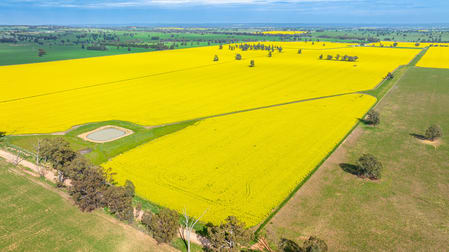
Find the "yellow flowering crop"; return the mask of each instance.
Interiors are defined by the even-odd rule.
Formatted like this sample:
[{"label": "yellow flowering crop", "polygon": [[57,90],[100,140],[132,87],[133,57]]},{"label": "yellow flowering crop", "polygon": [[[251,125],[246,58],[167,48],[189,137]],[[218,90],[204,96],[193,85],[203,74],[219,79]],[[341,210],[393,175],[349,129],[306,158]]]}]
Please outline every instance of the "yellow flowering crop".
[{"label": "yellow flowering crop", "polygon": [[368,45],[379,46],[389,47],[393,47],[395,42],[397,44],[396,47],[403,47],[418,48],[422,48],[433,45],[437,46],[442,45],[448,45],[448,43],[434,43],[422,42],[424,43],[418,42],[404,42],[386,41],[379,41],[381,42],[377,42],[368,44]]},{"label": "yellow flowering crop", "polygon": [[103,165],[117,173],[116,178],[122,184],[127,178],[135,184],[137,194],[158,204],[181,211],[184,207],[195,216],[199,216],[204,210],[208,210],[202,221],[218,223],[233,214],[251,226],[258,224],[278,206],[287,196],[320,162],[336,145],[375,102],[375,98],[367,95],[353,94],[342,96],[280,106],[207,119],[176,133],[159,138],[116,157]]},{"label": "yellow flowering crop", "polygon": [[[420,50],[362,47],[340,47],[346,44],[321,43],[289,42],[276,43],[271,44],[280,45],[285,49],[280,53],[275,50],[269,58],[266,51],[253,51],[229,50],[227,44],[219,51],[218,46],[93,58],[45,63],[0,67],[0,85],[4,91],[0,95],[0,130],[12,133],[46,133],[66,130],[75,125],[114,119],[128,121],[143,125],[157,125],[275,104],[299,100],[372,89],[390,72],[400,65],[408,63]],[[318,60],[320,54],[358,56],[358,62],[346,62],[331,60]],[[251,59],[255,59],[255,67],[248,67]],[[242,60],[234,60],[237,53],[242,54]],[[213,62],[214,55],[219,56],[219,61]],[[301,54],[297,53],[299,48],[303,49]]]},{"label": "yellow flowering crop", "polygon": [[440,68],[449,68],[449,47],[430,47],[426,53],[420,60],[417,64],[417,66],[421,67]]}]

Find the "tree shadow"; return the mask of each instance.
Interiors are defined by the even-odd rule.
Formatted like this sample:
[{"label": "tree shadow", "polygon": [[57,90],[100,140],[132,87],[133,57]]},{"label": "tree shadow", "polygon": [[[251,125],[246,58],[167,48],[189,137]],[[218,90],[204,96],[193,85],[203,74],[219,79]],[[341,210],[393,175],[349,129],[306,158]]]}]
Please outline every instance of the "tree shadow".
[{"label": "tree shadow", "polygon": [[346,163],[340,163],[339,165],[342,170],[348,173],[358,176],[359,174],[359,167],[357,165]]},{"label": "tree shadow", "polygon": [[372,122],[369,121],[361,118],[357,118],[359,122],[360,122],[365,125],[372,125]]},{"label": "tree shadow", "polygon": [[414,137],[420,140],[428,140],[428,138],[423,135],[414,133],[410,133],[409,135]]}]

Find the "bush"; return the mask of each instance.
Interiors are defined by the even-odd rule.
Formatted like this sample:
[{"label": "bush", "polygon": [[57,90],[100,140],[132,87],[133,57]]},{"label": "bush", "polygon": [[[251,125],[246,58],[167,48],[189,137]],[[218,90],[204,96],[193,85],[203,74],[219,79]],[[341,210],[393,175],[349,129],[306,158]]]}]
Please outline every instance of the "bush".
[{"label": "bush", "polygon": [[441,127],[437,125],[432,125],[427,130],[426,129],[425,136],[428,140],[433,141],[439,138],[443,135]]},{"label": "bush", "polygon": [[377,125],[380,123],[380,117],[378,112],[373,110],[370,110],[367,114],[365,122],[370,125],[376,126]]},{"label": "bush", "polygon": [[373,155],[369,154],[364,154],[359,158],[358,163],[358,167],[359,171],[358,175],[362,177],[365,177],[371,179],[380,179],[381,177],[381,172],[383,168],[383,166],[381,162],[376,159]]},{"label": "bush", "polygon": [[215,55],[213,61],[219,61],[219,59],[217,55]]}]

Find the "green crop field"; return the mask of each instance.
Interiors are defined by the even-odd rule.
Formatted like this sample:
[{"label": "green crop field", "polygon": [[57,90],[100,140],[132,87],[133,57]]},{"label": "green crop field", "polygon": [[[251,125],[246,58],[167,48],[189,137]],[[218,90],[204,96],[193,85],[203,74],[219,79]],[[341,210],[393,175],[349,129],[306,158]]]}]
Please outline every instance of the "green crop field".
[{"label": "green crop field", "polygon": [[50,186],[19,172],[14,172],[15,168],[0,159],[0,251],[170,251],[169,246],[158,246],[154,240],[129,226],[122,224],[113,218],[99,211],[92,213],[82,213],[58,192]]}]

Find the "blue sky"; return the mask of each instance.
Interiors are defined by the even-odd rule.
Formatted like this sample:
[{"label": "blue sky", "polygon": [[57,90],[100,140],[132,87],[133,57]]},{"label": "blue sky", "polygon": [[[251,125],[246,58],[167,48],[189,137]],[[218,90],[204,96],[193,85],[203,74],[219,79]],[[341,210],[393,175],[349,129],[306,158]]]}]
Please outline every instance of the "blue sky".
[{"label": "blue sky", "polygon": [[58,25],[81,24],[140,24],[163,23],[304,23],[340,23],[363,24],[410,24],[449,23],[449,0],[0,0],[0,24],[54,24]]}]

